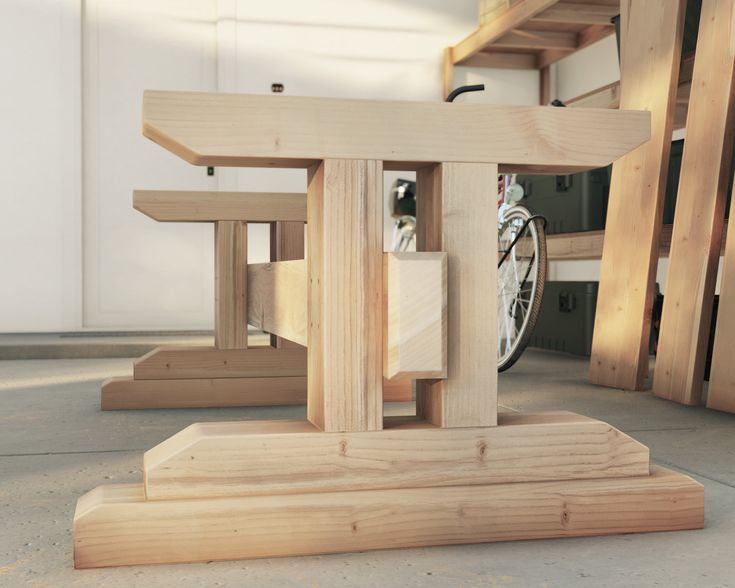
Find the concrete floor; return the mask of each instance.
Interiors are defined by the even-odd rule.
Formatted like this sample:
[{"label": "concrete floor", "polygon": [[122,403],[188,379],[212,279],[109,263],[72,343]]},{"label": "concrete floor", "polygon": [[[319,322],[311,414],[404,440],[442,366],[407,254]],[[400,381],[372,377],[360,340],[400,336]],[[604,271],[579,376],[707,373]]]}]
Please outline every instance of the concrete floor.
[{"label": "concrete floor", "polygon": [[[578,539],[564,539],[374,552],[345,555],[76,571],[72,567],[71,523],[77,497],[101,483],[141,481],[142,452],[193,422],[207,420],[299,418],[304,416],[303,407],[161,411],[99,412],[99,382],[106,377],[131,373],[130,359],[0,361],[0,572],[0,587],[186,587],[191,586],[318,587],[341,586],[389,587],[520,586],[611,586],[718,587],[735,586],[735,416],[697,408],[689,408],[659,400],[646,393],[629,393],[586,385],[586,360],[531,349],[511,371],[500,376],[500,403],[509,409],[524,411],[567,409],[606,420],[650,446],[653,460],[695,476],[706,487],[706,528],[700,531]],[[406,410],[405,404],[390,410]]]}]

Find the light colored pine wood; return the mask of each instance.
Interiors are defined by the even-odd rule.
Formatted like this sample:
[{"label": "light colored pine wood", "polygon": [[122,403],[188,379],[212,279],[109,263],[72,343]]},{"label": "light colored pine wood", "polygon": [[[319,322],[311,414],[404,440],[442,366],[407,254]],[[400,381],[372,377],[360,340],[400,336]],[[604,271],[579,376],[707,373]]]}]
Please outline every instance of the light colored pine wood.
[{"label": "light colored pine wood", "polygon": [[384,403],[401,402],[411,402],[413,399],[413,382],[409,381],[391,381],[383,379],[383,399]]},{"label": "light colored pine wood", "polygon": [[632,0],[622,3],[621,108],[650,109],[652,116],[652,136],[650,141],[614,163],[610,191],[590,368],[590,381],[595,384],[634,390],[642,389],[647,376],[650,325],[666,177],[670,153],[673,116],[682,42],[683,0]]},{"label": "light colored pine wood", "polygon": [[413,169],[417,162],[493,162],[555,170],[558,166],[592,168],[607,165],[649,138],[649,113],[589,109],[572,113],[566,109],[434,102],[378,101],[301,97],[146,91],[144,98],[144,134],[187,161],[200,165],[309,167],[327,158],[374,159],[394,162],[398,169]]},{"label": "light colored pine wood", "polygon": [[[271,223],[270,230],[270,257],[271,261],[285,261],[305,259],[305,227],[304,223],[298,222],[277,222]],[[271,345],[278,348],[298,346],[298,344],[275,336],[271,336]]]},{"label": "light colored pine wood", "polygon": [[468,67],[480,67],[502,69],[537,69],[537,56],[533,53],[516,53],[481,51],[467,58],[461,65]]},{"label": "light colored pine wood", "polygon": [[701,401],[721,243],[725,204],[731,173],[735,117],[734,103],[735,99],[735,53],[732,49],[733,38],[733,0],[703,0],[688,115],[686,135],[676,205],[667,282],[660,329],[652,392],[657,396],[689,405],[699,405]]},{"label": "light colored pine wood", "polygon": [[552,99],[551,96],[551,73],[549,67],[544,67],[539,70],[539,104],[543,106],[549,105]]},{"label": "light colored pine wood", "polygon": [[486,48],[498,39],[556,3],[559,0],[524,0],[512,6],[507,10],[500,13],[492,20],[483,24],[476,30],[454,47],[453,57],[455,65],[460,64],[470,56]]},{"label": "light colored pine wood", "polygon": [[246,350],[236,349],[230,350],[202,347],[159,347],[136,361],[134,365],[134,376],[135,380],[157,379],[166,380],[175,379],[273,377],[306,376],[306,348],[275,349],[267,345],[266,347],[253,347]]},{"label": "light colored pine wood", "polygon": [[561,1],[548,8],[531,19],[530,23],[567,23],[610,26],[611,18],[619,13],[619,6],[592,4],[581,2],[571,2]]},{"label": "light colored pine wood", "polygon": [[[305,376],[287,377],[272,376],[265,378],[206,378],[163,380],[139,380],[123,377],[107,379],[101,386],[101,410],[117,410],[179,408],[217,408],[251,406],[306,405],[307,381]],[[409,402],[413,399],[411,382],[384,382],[384,402],[389,403]]]},{"label": "light colored pine wood", "polygon": [[462,486],[435,488],[375,490],[345,492],[166,501],[145,501],[142,484],[102,486],[79,499],[74,522],[75,567],[83,568],[138,564],[169,563],[359,551],[376,549],[658,531],[702,528],[704,516],[703,487],[686,475],[655,467],[650,477]]},{"label": "light colored pine wood", "polygon": [[422,168],[417,175],[417,249],[421,251],[442,251],[447,254],[448,314],[448,380],[420,381],[417,385],[417,412],[428,421],[443,427],[495,426],[497,419],[497,372],[496,359],[497,339],[495,305],[486,303],[494,299],[496,291],[497,239],[497,166],[492,164],[463,164],[446,163]]},{"label": "light colored pine wood", "polygon": [[724,263],[720,289],[720,294],[707,398],[707,407],[713,409],[735,413],[735,363],[733,359],[733,349],[735,349],[735,292],[735,222],[730,222],[727,228],[728,245],[725,252]]},{"label": "light colored pine wood", "polygon": [[551,49],[552,50],[575,50],[577,47],[577,34],[573,33],[552,31],[542,31],[522,30],[518,29],[505,34],[493,42],[492,46],[494,50],[536,49],[541,50]]},{"label": "light colored pine wood", "polygon": [[442,86],[443,98],[446,99],[449,94],[453,89],[453,72],[452,51],[452,47],[446,47],[443,52],[442,63]]},{"label": "light colored pine wood", "polygon": [[308,419],[318,427],[328,432],[378,430],[382,427],[383,228],[383,170],[381,161],[327,159],[309,170],[308,189],[308,339],[310,350],[308,357]]},{"label": "light colored pine wood", "polygon": [[155,409],[166,408],[199,408],[282,405],[306,405],[306,376],[297,377],[209,378],[166,380],[137,380],[130,378],[112,378],[103,382],[101,389],[101,410]]},{"label": "light colored pine wood", "polygon": [[[611,108],[618,108],[620,101],[620,82],[618,81],[601,87],[566,101],[566,105],[570,107]],[[693,68],[694,56],[689,54],[682,59],[679,77],[673,127],[676,130],[685,128]]]},{"label": "light colored pine wood", "polygon": [[248,421],[224,423],[201,423],[190,426],[147,452],[144,461],[147,500],[155,500],[346,491],[390,488],[429,487],[612,477],[646,476],[649,472],[649,452],[646,447],[606,423],[570,413],[541,413],[535,414],[500,414],[498,427],[443,429],[422,423],[393,426],[388,418],[382,432],[340,433],[322,433],[307,421]]},{"label": "light colored pine wood", "polygon": [[445,252],[412,252],[408,253],[386,253],[384,257],[383,374],[386,379],[420,379],[445,378],[447,362],[447,260]]},{"label": "light colored pine wood", "polygon": [[133,207],[147,216],[160,222],[184,222],[233,221],[265,222],[276,221],[306,221],[306,195],[302,193],[262,193],[238,192],[136,190],[133,194]]},{"label": "light colored pine wood", "polygon": [[500,14],[508,10],[512,3],[516,3],[520,0],[478,0],[478,8],[479,24],[482,25],[493,20],[495,18]]},{"label": "light colored pine wood", "polygon": [[[604,235],[604,230],[573,233],[547,235],[547,256],[550,261],[579,259],[600,259],[602,254]],[[663,225],[659,241],[659,257],[665,258],[669,257],[672,234],[672,225]],[[725,234],[728,224],[726,220],[724,223],[723,236],[720,248],[720,254],[724,256],[726,243]]]},{"label": "light colored pine wood", "polygon": [[215,328],[215,346],[219,349],[246,349],[248,345],[247,322],[247,223],[240,221],[217,221],[215,225]]},{"label": "light colored pine wood", "polygon": [[247,323],[257,328],[303,346],[307,346],[307,264],[306,259],[259,264],[249,264],[247,268],[248,279],[247,306]]}]

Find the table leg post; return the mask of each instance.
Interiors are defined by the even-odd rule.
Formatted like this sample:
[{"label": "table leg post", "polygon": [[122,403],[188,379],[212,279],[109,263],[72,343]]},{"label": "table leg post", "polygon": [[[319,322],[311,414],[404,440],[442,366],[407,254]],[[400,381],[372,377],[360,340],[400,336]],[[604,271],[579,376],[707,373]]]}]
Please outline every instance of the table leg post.
[{"label": "table leg post", "polygon": [[494,426],[497,422],[497,339],[495,294],[496,290],[497,240],[497,164],[442,163],[420,169],[417,176],[417,248],[426,251],[443,251],[447,253],[448,349],[448,376],[446,380],[419,380],[417,387],[417,413],[428,421],[443,427]]},{"label": "table leg post", "polygon": [[382,428],[383,413],[382,402],[383,243],[382,198],[383,169],[381,161],[327,159],[310,169],[307,194],[308,250],[308,382],[307,409],[308,419],[319,428],[329,432],[378,430]]}]

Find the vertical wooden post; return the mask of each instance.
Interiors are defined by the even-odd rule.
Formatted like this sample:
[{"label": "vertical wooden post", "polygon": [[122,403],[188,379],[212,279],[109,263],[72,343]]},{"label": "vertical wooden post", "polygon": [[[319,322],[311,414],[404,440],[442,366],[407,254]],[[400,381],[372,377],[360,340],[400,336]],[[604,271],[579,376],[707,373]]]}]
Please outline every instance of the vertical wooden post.
[{"label": "vertical wooden post", "polygon": [[216,221],[215,226],[215,346],[220,349],[246,349],[248,344],[247,333],[247,223],[242,221]]},{"label": "vertical wooden post", "polygon": [[421,168],[417,175],[417,249],[425,251],[443,251],[447,253],[448,349],[447,380],[419,380],[417,387],[417,413],[430,422],[443,427],[493,426],[497,424],[497,338],[495,297],[497,288],[496,278],[497,260],[497,164],[443,163]]},{"label": "vertical wooden post", "polygon": [[[274,222],[270,224],[270,258],[272,262],[305,259],[304,236],[304,228],[305,226],[303,222]],[[296,343],[271,334],[271,345],[278,348],[301,347]]]},{"label": "vertical wooden post", "polygon": [[[669,266],[653,386],[654,395],[690,405],[699,405],[701,399],[720,249],[727,188],[730,179],[733,147],[735,53],[732,46],[733,34],[732,30],[733,0],[703,0],[687,121],[687,127],[672,237]],[[716,391],[719,372],[714,378]],[[727,305],[727,298],[720,299]]]},{"label": "vertical wooden post", "polygon": [[551,101],[551,74],[550,65],[539,69],[539,104],[543,106],[549,105]]},{"label": "vertical wooden post", "polygon": [[453,67],[452,46],[445,48],[443,52],[442,72],[443,94],[443,99],[446,99],[449,94],[453,89]]},{"label": "vertical wooden post", "polygon": [[651,110],[651,140],[614,162],[608,205],[589,378],[591,383],[634,390],[644,387],[648,371],[648,352],[652,306],[661,230],[664,192],[670,153],[673,119],[681,52],[685,0],[627,0],[621,3],[621,109]]},{"label": "vertical wooden post", "polygon": [[327,432],[362,431],[382,429],[382,363],[383,199],[382,195],[383,171],[381,161],[328,159],[310,169],[307,194],[308,250],[308,384],[307,415],[312,423]]}]

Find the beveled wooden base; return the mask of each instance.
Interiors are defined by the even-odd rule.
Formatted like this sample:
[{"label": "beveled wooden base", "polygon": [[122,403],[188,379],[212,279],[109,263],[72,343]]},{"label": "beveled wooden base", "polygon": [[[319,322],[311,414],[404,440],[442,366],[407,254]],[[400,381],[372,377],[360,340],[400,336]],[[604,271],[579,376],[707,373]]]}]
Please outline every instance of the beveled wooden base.
[{"label": "beveled wooden base", "polygon": [[142,564],[197,562],[233,559],[335,553],[368,550],[532,539],[691,529],[703,527],[703,487],[687,476],[657,467],[646,477],[400,489],[164,501],[146,501],[142,484],[101,486],[79,499],[74,524],[75,566],[81,568]]},{"label": "beveled wooden base", "polygon": [[686,475],[648,465],[648,449],[603,422],[567,413],[503,416],[498,427],[467,429],[441,429],[406,419],[386,423],[385,431],[360,433],[322,433],[303,421],[205,424],[192,426],[146,453],[145,484],[100,486],[79,499],[74,520],[75,565],[79,568],[333,553],[376,549],[702,528],[704,517],[704,488]]}]

